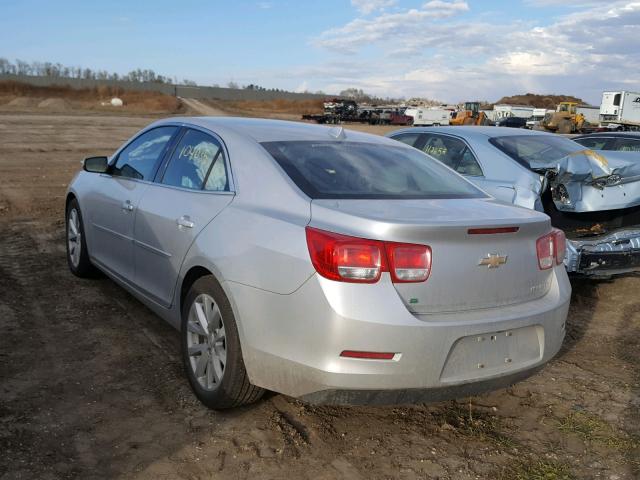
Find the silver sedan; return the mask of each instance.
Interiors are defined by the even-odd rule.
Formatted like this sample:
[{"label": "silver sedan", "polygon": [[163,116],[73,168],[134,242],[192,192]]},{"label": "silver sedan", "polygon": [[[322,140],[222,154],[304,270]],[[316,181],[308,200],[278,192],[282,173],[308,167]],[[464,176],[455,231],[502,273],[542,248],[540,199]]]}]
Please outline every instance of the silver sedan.
[{"label": "silver sedan", "polygon": [[180,330],[186,375],[197,397],[210,408],[227,408],[255,401],[266,388],[317,403],[411,403],[469,395],[511,384],[531,374],[554,356],[562,344],[571,289],[563,265],[564,235],[551,227],[547,215],[495,201],[452,170],[415,149],[386,138],[322,126],[266,120],[201,117],[169,119],[154,123],[125,143],[112,157],[89,157],[69,187],[66,202],[68,264],[73,273],[84,278],[99,269]]}]

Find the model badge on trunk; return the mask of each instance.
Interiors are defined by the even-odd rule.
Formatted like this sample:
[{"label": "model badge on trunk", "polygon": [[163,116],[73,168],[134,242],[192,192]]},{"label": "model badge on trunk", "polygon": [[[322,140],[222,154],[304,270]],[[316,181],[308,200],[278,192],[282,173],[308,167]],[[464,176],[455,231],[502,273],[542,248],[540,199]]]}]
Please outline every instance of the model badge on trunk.
[{"label": "model badge on trunk", "polygon": [[496,254],[488,254],[487,256],[481,259],[478,265],[481,266],[486,266],[490,269],[497,268],[501,265],[507,263],[507,256],[503,256]]}]

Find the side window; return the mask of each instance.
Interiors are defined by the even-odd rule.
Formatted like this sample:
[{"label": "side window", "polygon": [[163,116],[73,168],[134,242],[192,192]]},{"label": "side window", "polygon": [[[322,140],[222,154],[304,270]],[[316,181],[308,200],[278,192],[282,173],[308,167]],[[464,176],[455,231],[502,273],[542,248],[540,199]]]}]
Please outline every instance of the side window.
[{"label": "side window", "polygon": [[636,152],[640,151],[640,139],[622,138],[617,138],[615,146],[615,150],[622,151],[632,151]]},{"label": "side window", "polygon": [[211,136],[199,131],[189,129],[183,136],[176,147],[170,159],[162,180],[162,184],[197,190],[228,191],[228,185],[224,154],[220,144]]},{"label": "side window", "polygon": [[416,146],[419,136],[420,138],[420,133],[405,133],[392,137],[393,139],[401,142],[406,144],[410,146]]},{"label": "side window", "polygon": [[587,148],[597,150],[601,150],[605,149],[605,145],[607,142],[607,138],[590,138],[578,139],[578,143]]},{"label": "side window", "polygon": [[439,160],[446,165],[463,175],[472,176],[483,176],[480,166],[468,146],[461,140],[450,137],[427,133],[423,151]]},{"label": "side window", "polygon": [[145,133],[134,140],[123,150],[119,154],[116,162],[112,170],[112,175],[143,180],[150,180],[158,163],[161,159],[169,142],[178,127],[170,126],[166,126],[153,129]]}]

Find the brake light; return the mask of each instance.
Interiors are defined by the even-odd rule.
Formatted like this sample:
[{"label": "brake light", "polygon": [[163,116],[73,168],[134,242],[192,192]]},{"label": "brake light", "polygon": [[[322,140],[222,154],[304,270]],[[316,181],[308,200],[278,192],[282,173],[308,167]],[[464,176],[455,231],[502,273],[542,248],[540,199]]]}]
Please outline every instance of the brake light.
[{"label": "brake light", "polygon": [[558,265],[563,263],[566,255],[566,237],[563,231],[558,229],[554,229],[553,234],[554,232],[555,246],[555,258]]},{"label": "brake light", "polygon": [[373,283],[378,281],[385,265],[384,248],[383,242],[352,237],[307,227],[306,231],[307,243],[312,262],[317,272],[326,278],[333,280],[350,282]]},{"label": "brake light", "polygon": [[390,243],[386,243],[386,251],[389,262],[392,279],[393,283],[421,282],[426,281],[430,273],[431,267],[431,248],[425,245],[421,245]]},{"label": "brake light", "polygon": [[559,264],[563,263],[566,249],[566,238],[564,232],[555,228],[551,233],[545,235],[537,240],[536,245],[537,254],[539,269],[544,270],[549,269],[555,264],[559,265]]},{"label": "brake light", "polygon": [[408,244],[358,238],[321,230],[306,226],[306,235],[309,252],[312,263],[317,272],[323,277],[337,281],[360,283],[376,283],[380,278],[382,272],[390,271],[393,283],[422,282],[428,279],[431,268],[431,248],[424,245]]}]

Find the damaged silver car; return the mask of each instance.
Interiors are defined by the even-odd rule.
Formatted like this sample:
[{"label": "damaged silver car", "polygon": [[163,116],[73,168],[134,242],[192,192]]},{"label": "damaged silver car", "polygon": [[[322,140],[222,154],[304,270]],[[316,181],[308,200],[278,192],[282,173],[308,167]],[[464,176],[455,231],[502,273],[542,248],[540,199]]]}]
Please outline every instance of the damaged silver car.
[{"label": "damaged silver car", "polygon": [[467,178],[498,199],[547,213],[550,217],[554,226],[563,230],[567,237],[566,267],[569,272],[592,276],[601,276],[640,271],[640,155],[631,155],[627,152],[605,151],[595,152],[565,137],[537,131],[527,131],[496,127],[436,127],[405,129],[393,132],[388,136],[428,153]]}]

